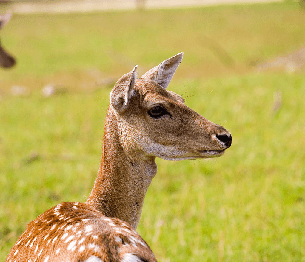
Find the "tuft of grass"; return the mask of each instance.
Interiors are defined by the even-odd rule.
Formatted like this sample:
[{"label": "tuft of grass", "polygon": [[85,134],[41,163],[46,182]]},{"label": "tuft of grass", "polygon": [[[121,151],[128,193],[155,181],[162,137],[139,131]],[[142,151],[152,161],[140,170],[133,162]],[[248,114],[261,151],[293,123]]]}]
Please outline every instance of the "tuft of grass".
[{"label": "tuft of grass", "polygon": [[[159,171],[148,191],[138,231],[149,244],[160,261],[305,261],[304,239],[305,193],[305,135],[305,111],[303,99],[305,95],[305,74],[255,74],[249,65],[250,61],[263,60],[304,45],[304,15],[295,4],[281,4],[215,7],[172,10],[152,10],[141,12],[110,12],[90,14],[16,16],[2,31],[1,39],[4,45],[16,55],[19,63],[16,69],[9,71],[0,71],[1,82],[0,123],[0,260],[4,260],[10,249],[30,221],[49,208],[63,201],[85,201],[93,185],[100,159],[103,125],[110,89],[104,88],[94,89],[105,78],[118,78],[138,64],[143,72],[176,53],[184,51],[185,57],[169,88],[185,98],[186,104],[213,122],[223,125],[233,134],[233,145],[221,158],[199,161],[170,162],[158,159]],[[69,87],[69,91],[65,94],[44,98],[39,89],[50,82]],[[11,85],[26,85],[32,93],[24,97],[14,97],[9,94]],[[281,94],[281,101],[277,100],[277,94]]]}]

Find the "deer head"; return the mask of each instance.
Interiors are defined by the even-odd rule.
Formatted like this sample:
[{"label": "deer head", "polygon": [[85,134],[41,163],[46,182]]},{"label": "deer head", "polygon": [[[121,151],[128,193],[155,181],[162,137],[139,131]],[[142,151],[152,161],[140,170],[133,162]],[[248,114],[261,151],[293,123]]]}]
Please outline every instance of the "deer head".
[{"label": "deer head", "polygon": [[127,151],[143,152],[146,157],[152,156],[170,160],[178,160],[216,157],[222,155],[227,148],[231,146],[232,138],[230,133],[224,128],[206,119],[185,105],[182,97],[171,91],[166,90],[171,80],[183,57],[183,52],[173,57],[166,60],[157,66],[145,73],[141,78],[137,78],[136,67],[130,72],[119,79],[111,93],[110,98],[111,109],[116,113],[121,136],[121,141]]}]

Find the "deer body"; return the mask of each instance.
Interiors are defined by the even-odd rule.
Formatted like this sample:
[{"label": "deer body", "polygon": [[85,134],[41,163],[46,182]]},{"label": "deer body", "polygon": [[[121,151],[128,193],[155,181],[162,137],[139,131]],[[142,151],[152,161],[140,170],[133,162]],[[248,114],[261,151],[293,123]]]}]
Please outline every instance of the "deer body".
[{"label": "deer body", "polygon": [[165,90],[182,59],[182,53],[162,62],[159,66],[150,70],[138,80],[136,74],[136,69],[125,75],[117,82],[110,95],[110,103],[105,121],[102,158],[96,181],[89,197],[85,203],[62,203],[45,212],[30,224],[12,249],[6,261],[46,261],[127,262],[156,261],[154,255],[147,244],[136,231],[140,217],[145,195],[153,177],[157,172],[155,158],[160,157],[164,159],[177,160],[213,157],[222,155],[231,144],[232,139],[230,133],[223,128],[207,120],[185,105],[183,100],[178,94]]},{"label": "deer body", "polygon": [[[9,68],[13,67],[16,63],[16,62],[15,58],[8,53],[2,46],[1,41],[0,42],[0,66],[4,68]],[[6,14],[4,15],[0,15],[0,29],[10,20],[11,16],[10,14]]]},{"label": "deer body", "polygon": [[119,219],[113,218],[108,218],[102,213],[84,203],[72,202],[66,202],[58,205],[47,211],[30,223],[11,251],[9,256],[6,261],[24,261],[31,262],[38,261],[51,262],[74,261],[90,261],[94,262],[107,261],[128,261],[128,257],[132,255],[137,257],[141,261],[156,261],[152,252],[146,243],[132,227],[128,224]]}]

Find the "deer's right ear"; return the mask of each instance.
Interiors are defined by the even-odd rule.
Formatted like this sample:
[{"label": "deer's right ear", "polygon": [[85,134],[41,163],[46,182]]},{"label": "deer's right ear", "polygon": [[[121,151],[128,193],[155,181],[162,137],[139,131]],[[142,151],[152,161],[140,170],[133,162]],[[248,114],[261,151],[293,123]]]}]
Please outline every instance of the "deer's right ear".
[{"label": "deer's right ear", "polygon": [[13,14],[8,13],[6,14],[0,15],[0,29],[9,21],[12,15]]},{"label": "deer's right ear", "polygon": [[113,89],[110,94],[110,102],[114,109],[119,113],[123,113],[128,107],[130,103],[130,101],[135,94],[134,86],[137,78],[137,66],[135,66],[133,70],[130,72],[122,76],[116,83]]}]

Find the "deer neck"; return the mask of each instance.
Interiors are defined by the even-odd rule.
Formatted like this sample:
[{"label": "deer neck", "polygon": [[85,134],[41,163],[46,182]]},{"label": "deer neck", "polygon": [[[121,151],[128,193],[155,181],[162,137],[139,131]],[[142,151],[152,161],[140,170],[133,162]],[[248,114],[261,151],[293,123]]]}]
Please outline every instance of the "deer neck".
[{"label": "deer neck", "polygon": [[105,121],[103,144],[103,150],[101,162],[96,181],[89,197],[87,203],[103,213],[109,217],[116,217],[131,224],[133,228],[136,228],[139,222],[146,192],[153,178],[157,172],[157,166],[155,162],[155,157],[147,157],[142,153],[135,150],[131,150],[122,143],[119,130],[117,117],[112,108],[109,107]]}]

